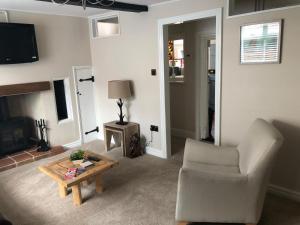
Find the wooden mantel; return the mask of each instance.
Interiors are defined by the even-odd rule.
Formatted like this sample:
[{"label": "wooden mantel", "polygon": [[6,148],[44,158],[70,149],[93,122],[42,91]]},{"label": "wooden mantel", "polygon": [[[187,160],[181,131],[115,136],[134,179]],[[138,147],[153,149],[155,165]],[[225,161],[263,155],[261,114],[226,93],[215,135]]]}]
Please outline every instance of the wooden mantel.
[{"label": "wooden mantel", "polygon": [[16,95],[27,94],[35,92],[50,90],[50,82],[48,81],[44,81],[42,82],[24,83],[20,84],[6,85],[0,86],[0,97],[5,96]]}]

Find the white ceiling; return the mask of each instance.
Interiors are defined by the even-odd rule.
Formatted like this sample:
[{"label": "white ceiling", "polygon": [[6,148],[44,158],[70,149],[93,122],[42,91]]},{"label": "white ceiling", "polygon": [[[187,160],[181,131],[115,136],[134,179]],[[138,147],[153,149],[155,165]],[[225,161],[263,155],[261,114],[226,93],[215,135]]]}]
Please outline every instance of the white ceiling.
[{"label": "white ceiling", "polygon": [[[85,17],[97,14],[108,12],[108,10],[88,8],[84,11],[82,7],[66,5],[59,5],[51,3],[46,2],[42,2],[34,0],[0,0],[0,10],[13,10],[33,12],[44,13],[50,14],[63,15],[76,16]],[[171,0],[119,0],[117,1],[137,4],[150,5],[155,4],[163,2],[170,1]]]}]

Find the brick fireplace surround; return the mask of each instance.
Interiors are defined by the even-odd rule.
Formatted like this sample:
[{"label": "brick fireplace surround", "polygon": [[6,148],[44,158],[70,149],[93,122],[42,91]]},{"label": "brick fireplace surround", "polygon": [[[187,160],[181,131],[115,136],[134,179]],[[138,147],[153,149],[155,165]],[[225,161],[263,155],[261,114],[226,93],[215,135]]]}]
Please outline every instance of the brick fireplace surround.
[{"label": "brick fireplace surround", "polygon": [[44,158],[50,157],[64,152],[65,151],[63,147],[61,146],[57,146],[52,148],[49,151],[45,152],[39,152],[38,153],[37,148],[34,148],[18,152],[4,157],[0,159],[0,172],[6,170],[13,168]]}]

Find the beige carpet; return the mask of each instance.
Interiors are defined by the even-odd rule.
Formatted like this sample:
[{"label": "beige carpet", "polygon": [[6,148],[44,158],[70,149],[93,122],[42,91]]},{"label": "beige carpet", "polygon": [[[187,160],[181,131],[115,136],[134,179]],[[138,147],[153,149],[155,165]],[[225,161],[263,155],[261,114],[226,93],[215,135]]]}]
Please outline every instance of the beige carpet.
[{"label": "beige carpet", "polygon": [[[82,189],[82,193],[84,200],[83,206],[77,207],[73,206],[71,194],[65,199],[59,199],[57,188],[57,184],[51,179],[37,170],[38,166],[62,157],[62,155],[58,155],[52,158],[42,160],[0,173],[0,211],[16,225],[62,225],[66,224],[81,225],[96,225],[100,224],[123,225],[129,224],[152,225],[163,225],[174,224],[174,218],[176,198],[177,179],[180,162],[174,161],[168,161],[147,155],[134,159],[130,159],[121,157],[121,149],[116,149],[108,154],[115,159],[119,159],[120,163],[118,167],[106,172],[103,177],[103,181],[106,189],[103,194],[96,194],[94,184]],[[97,143],[93,143],[87,148],[92,149],[99,153],[104,151],[104,145]]]},{"label": "beige carpet", "polygon": [[[175,213],[177,181],[178,172],[182,162],[175,157],[175,160],[165,160],[146,155],[135,159],[122,158],[120,149],[116,149],[109,153],[111,157],[120,161],[120,165],[107,172],[103,177],[106,190],[103,194],[96,194],[94,184],[83,188],[83,195],[84,201],[83,205],[79,207],[75,207],[72,202],[72,196],[70,195],[65,199],[61,199],[58,195],[57,184],[51,179],[37,170],[39,165],[61,158],[64,155],[59,155],[52,158],[42,160],[17,168],[0,173],[0,211],[16,225],[134,225],[175,225],[174,217]],[[269,196],[267,199],[264,213],[261,225],[300,225],[300,207],[298,203],[294,203],[274,196]],[[104,152],[104,148],[101,142],[94,142],[86,147],[92,149],[99,153]]]}]

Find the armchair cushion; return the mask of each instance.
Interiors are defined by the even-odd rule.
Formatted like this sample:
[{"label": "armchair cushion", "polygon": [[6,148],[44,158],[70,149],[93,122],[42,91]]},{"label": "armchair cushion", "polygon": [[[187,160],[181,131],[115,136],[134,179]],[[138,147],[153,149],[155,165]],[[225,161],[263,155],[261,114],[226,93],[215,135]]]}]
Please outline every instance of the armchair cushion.
[{"label": "armchair cushion", "polygon": [[238,173],[240,172],[239,167],[239,156],[238,152],[236,148],[226,147],[219,147],[209,144],[190,139],[186,139],[183,168],[187,168],[200,171],[221,172]]}]

